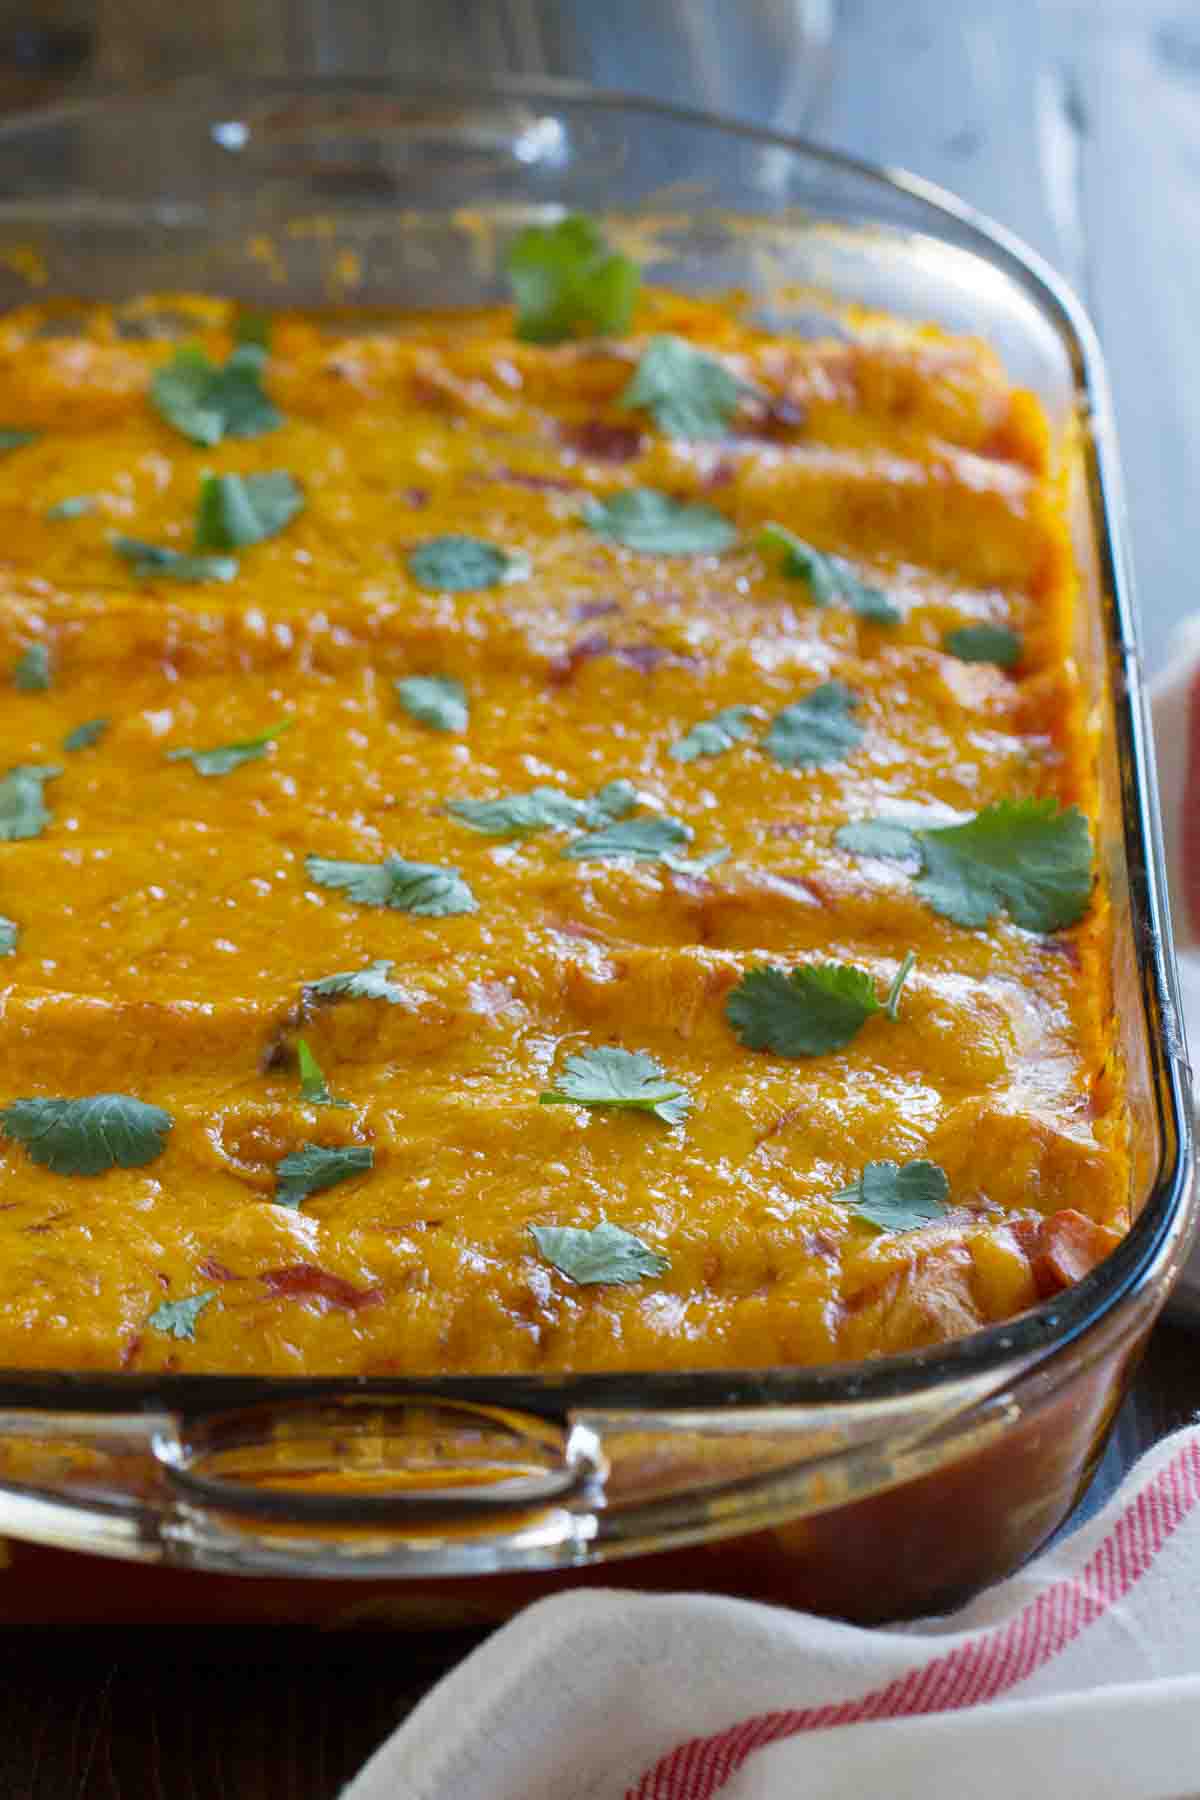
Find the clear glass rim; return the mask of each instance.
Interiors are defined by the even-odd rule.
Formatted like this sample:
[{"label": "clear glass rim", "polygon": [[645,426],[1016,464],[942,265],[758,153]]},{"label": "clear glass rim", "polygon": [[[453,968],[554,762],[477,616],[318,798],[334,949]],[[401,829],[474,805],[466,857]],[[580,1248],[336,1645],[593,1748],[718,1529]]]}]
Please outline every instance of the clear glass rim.
[{"label": "clear glass rim", "polygon": [[[1158,1173],[1125,1239],[1100,1265],[1071,1288],[1006,1322],[933,1347],[851,1364],[745,1369],[387,1377],[149,1374],[0,1368],[0,1405],[101,1412],[160,1407],[184,1414],[347,1392],[467,1400],[562,1417],[575,1408],[683,1409],[872,1402],[1038,1362],[1067,1347],[1144,1289],[1188,1236],[1192,1179],[1190,1075],[1182,1036],[1150,744],[1107,380],[1095,332],[1070,286],[1017,237],[936,185],[900,169],[878,165],[789,134],[675,104],[611,92],[570,80],[538,77],[266,76],[230,80],[199,76],[136,87],[91,88],[77,97],[0,122],[0,160],[12,143],[93,113],[120,116],[135,128],[138,110],[171,105],[180,128],[179,103],[224,119],[241,104],[283,95],[318,98],[390,95],[401,101],[473,104],[516,101],[585,109],[706,131],[714,137],[776,149],[922,207],[931,229],[953,224],[956,244],[1001,266],[1054,326],[1069,356],[1085,430],[1082,446],[1098,521],[1133,931],[1141,952],[1143,1006],[1161,1147]],[[864,216],[863,226],[894,229]]]}]

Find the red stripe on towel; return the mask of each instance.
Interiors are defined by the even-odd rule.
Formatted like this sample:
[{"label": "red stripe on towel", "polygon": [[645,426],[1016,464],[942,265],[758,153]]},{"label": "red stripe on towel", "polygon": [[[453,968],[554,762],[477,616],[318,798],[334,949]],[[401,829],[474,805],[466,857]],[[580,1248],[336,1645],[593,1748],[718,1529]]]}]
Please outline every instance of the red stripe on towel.
[{"label": "red stripe on towel", "polygon": [[[858,1699],[799,1710],[784,1710],[756,1715],[712,1736],[694,1739],[669,1752],[627,1791],[626,1800],[711,1800],[755,1750],[800,1733],[862,1722],[962,1709],[995,1699],[1047,1663],[1134,1586],[1200,1498],[1200,1443],[1186,1445],[1131,1501],[1079,1573],[1056,1582],[1024,1606],[1007,1625],[993,1629]],[[1193,754],[1200,743],[1193,731]]]}]

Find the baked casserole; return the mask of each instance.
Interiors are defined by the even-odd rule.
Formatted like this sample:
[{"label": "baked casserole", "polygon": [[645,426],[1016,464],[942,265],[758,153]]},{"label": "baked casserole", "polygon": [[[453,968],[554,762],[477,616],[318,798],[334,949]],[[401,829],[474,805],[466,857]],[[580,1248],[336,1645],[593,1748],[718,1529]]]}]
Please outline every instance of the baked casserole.
[{"label": "baked casserole", "polygon": [[0,321],[1,658],[12,686],[1,718],[0,1361],[11,1367],[366,1375],[820,1365],[935,1344],[1021,1312],[1094,1267],[1129,1224],[1128,1127],[1111,1025],[1109,906],[1094,867],[1095,757],[1072,647],[1076,590],[1063,475],[1043,413],[981,342],[862,315],[851,337],[792,338],[758,324],[747,306],[649,289],[585,219],[522,236],[511,257],[516,304],[465,313],[244,315],[226,301],[176,296],[70,313],[32,305]]}]

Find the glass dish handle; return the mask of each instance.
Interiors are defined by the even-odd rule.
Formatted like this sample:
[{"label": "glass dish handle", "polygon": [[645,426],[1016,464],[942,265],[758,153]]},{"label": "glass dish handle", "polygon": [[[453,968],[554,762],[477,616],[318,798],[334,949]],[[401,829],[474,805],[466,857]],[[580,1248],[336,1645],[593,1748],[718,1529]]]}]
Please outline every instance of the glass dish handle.
[{"label": "glass dish handle", "polygon": [[988,1442],[1012,1423],[1016,1404],[994,1374],[891,1401],[640,1414],[626,1410],[577,1412],[561,1423],[524,1413],[410,1393],[387,1400],[346,1391],[187,1418],[159,1412],[111,1414],[0,1411],[0,1533],[65,1548],[227,1572],[311,1576],[428,1576],[556,1567],[750,1531],[825,1511],[923,1474]]}]

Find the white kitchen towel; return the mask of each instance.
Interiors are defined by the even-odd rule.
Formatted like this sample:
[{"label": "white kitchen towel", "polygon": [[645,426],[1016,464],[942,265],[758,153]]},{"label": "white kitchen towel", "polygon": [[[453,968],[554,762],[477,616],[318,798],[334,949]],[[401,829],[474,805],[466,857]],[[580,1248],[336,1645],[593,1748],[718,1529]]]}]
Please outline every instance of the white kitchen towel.
[{"label": "white kitchen towel", "polygon": [[1200,1793],[1200,1429],[1167,1439],[1144,1458],[1103,1513],[1046,1555],[954,1616],[888,1629],[861,1629],[782,1609],[703,1595],[581,1590],[538,1602],[492,1636],[434,1689],[345,1791],[343,1800],[710,1800],[855,1800],[879,1792],[894,1800],[1011,1800],[1045,1791],[1066,1800],[1171,1800]]},{"label": "white kitchen towel", "polygon": [[[1180,627],[1173,640],[1167,666],[1151,687],[1151,706],[1159,781],[1165,852],[1186,1035],[1194,1057],[1200,1054],[1200,615],[1193,615]],[[1178,1283],[1171,1307],[1174,1314],[1200,1323],[1200,1242]]]}]

